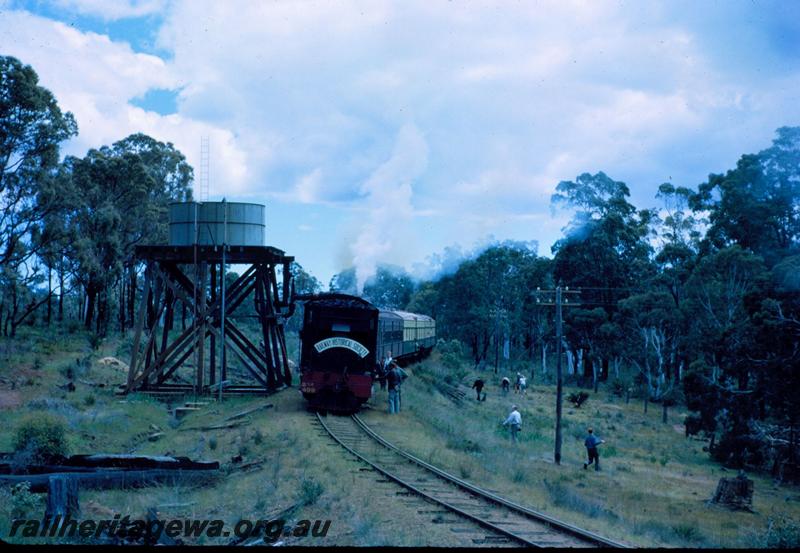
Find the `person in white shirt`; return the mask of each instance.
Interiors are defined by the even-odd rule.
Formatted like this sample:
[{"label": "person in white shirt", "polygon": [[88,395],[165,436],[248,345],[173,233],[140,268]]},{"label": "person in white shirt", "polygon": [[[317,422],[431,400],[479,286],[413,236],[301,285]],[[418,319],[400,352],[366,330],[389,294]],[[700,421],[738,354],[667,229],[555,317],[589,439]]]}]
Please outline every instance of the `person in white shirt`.
[{"label": "person in white shirt", "polygon": [[514,443],[518,443],[517,435],[520,430],[521,426],[521,416],[518,410],[516,405],[513,404],[511,413],[509,414],[507,418],[502,424],[505,426],[510,425],[512,439]]},{"label": "person in white shirt", "polygon": [[519,380],[519,384],[520,392],[522,395],[526,395],[527,383],[526,377],[522,375],[520,375]]}]

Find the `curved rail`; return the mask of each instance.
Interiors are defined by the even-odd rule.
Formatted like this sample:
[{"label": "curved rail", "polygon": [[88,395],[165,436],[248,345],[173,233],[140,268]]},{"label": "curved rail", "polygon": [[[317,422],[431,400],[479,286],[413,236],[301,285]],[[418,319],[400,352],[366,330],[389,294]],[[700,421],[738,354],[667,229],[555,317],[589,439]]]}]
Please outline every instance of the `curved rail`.
[{"label": "curved rail", "polygon": [[[567,524],[512,502],[468,483],[398,448],[377,434],[355,415],[349,418],[353,423],[358,435],[349,432],[341,432],[356,441],[363,435],[392,455],[397,456],[408,465],[422,471],[422,475],[435,475],[439,481],[446,481],[448,490],[436,489],[432,492],[412,483],[410,477],[417,476],[416,481],[426,481],[418,474],[405,477],[370,459],[358,451],[326,423],[322,416],[317,413],[318,422],[333,439],[349,452],[392,481],[462,517],[515,543],[526,546],[545,547],[628,547]],[[499,510],[507,516],[506,520],[488,520]],[[490,516],[481,516],[488,503],[493,509]],[[504,528],[498,524],[514,524],[514,531]],[[343,423],[346,417],[336,417]],[[461,501],[461,505],[454,504],[454,500]],[[534,534],[533,538],[522,534]],[[517,521],[508,520],[509,515]],[[466,505],[470,510],[461,508]]]},{"label": "curved rail", "polygon": [[558,520],[542,513],[518,504],[475,486],[446,472],[430,464],[395,446],[376,433],[356,415],[351,416],[359,427],[373,439],[414,463],[461,488],[488,501],[502,506],[545,524],[557,531],[568,534],[602,547],[628,548],[628,546],[608,539],[588,531]]}]

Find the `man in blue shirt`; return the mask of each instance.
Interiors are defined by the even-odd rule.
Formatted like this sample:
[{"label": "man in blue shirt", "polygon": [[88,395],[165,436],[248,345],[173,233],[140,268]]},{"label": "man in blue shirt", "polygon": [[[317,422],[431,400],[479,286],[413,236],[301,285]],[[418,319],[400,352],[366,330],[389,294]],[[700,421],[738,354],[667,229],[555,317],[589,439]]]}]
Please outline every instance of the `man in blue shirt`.
[{"label": "man in blue shirt", "polygon": [[585,440],[585,445],[587,449],[588,457],[588,462],[583,465],[584,470],[594,462],[596,472],[600,470],[599,465],[599,454],[597,446],[605,442],[594,434],[592,428],[588,428],[588,435]]}]

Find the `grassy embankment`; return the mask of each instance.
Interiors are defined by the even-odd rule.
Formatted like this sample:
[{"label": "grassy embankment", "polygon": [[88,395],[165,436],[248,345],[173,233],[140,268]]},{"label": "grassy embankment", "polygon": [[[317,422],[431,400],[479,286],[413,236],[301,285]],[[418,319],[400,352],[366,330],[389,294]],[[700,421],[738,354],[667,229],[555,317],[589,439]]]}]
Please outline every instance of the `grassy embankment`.
[{"label": "grassy embankment", "polygon": [[[81,491],[82,518],[112,518],[116,513],[142,519],[149,507],[156,507],[161,518],[223,519],[230,529],[239,519],[269,519],[288,507],[295,507],[288,519],[332,519],[328,536],[288,542],[330,545],[467,545],[445,527],[418,530],[431,517],[417,512],[425,508],[410,499],[388,501],[378,477],[363,470],[315,430],[297,389],[290,389],[265,399],[241,398],[212,404],[178,422],[169,415],[170,403],[136,394],[124,399],[113,396],[113,385],[124,380],[124,370],[98,362],[109,355],[126,361],[129,339],[107,341],[93,352],[86,336],[55,329],[48,333],[24,330],[31,333],[0,344],[0,451],[11,451],[13,427],[29,412],[46,411],[63,417],[69,429],[68,438],[72,453],[116,453],[169,454],[220,460],[225,476],[216,483],[195,487],[154,486],[138,490]],[[684,414],[676,407],[665,426],[657,408],[643,415],[641,405],[595,393],[581,409],[565,408],[563,465],[552,464],[554,387],[534,386],[525,397],[499,395],[499,376],[489,373],[488,401],[477,403],[468,387],[476,373],[464,372],[460,382],[469,393],[462,407],[457,407],[436,389],[445,374],[435,353],[432,358],[407,370],[413,375],[404,386],[404,412],[392,418],[385,414],[385,393],[380,391],[362,417],[390,440],[461,477],[551,515],[609,537],[635,545],[743,547],[751,544],[773,515],[800,518],[800,489],[775,486],[770,479],[755,475],[754,513],[732,512],[705,504],[721,476],[733,476],[710,461],[701,441],[686,440],[680,425]],[[601,473],[582,470],[584,428],[591,423],[603,439]],[[246,425],[233,429],[205,431],[185,429],[217,421],[266,401],[275,407],[254,413]],[[521,406],[523,422],[522,443],[514,447],[499,424],[514,401]],[[7,536],[14,503],[6,490],[0,490],[0,535]],[[242,454],[242,464],[264,461],[250,471],[239,471],[230,459]],[[71,366],[77,389],[71,393],[61,388]],[[157,426],[165,435],[151,443],[146,438]],[[43,495],[28,515],[41,516]],[[107,382],[103,389],[82,382]]]},{"label": "grassy embankment", "polygon": [[[195,459],[220,460],[224,476],[215,483],[193,487],[153,486],[135,490],[82,490],[80,494],[81,518],[110,519],[117,514],[143,520],[149,508],[156,507],[161,519],[222,519],[230,531],[239,520],[271,520],[287,508],[293,508],[286,520],[332,520],[326,538],[287,538],[286,543],[313,545],[422,545],[444,543],[467,545],[444,526],[421,534],[419,528],[427,516],[416,511],[428,508],[423,502],[409,499],[390,501],[375,491],[386,485],[373,473],[362,471],[359,463],[342,454],[340,449],[315,428],[296,387],[265,398],[230,398],[219,404],[215,402],[177,422],[168,409],[194,399],[189,397],[160,401],[138,393],[122,399],[113,395],[114,385],[125,380],[126,370],[99,362],[107,355],[126,360],[130,339],[108,341],[93,352],[86,335],[55,329],[51,332],[31,331],[15,340],[0,343],[0,395],[1,403],[0,451],[12,451],[14,427],[29,413],[50,412],[66,421],[70,453],[124,453],[185,455]],[[255,412],[241,428],[208,431],[190,430],[186,428],[219,422],[232,415],[266,402],[275,407]],[[0,537],[7,540],[15,502],[7,489],[0,489]],[[26,518],[40,518],[44,510],[44,494],[34,494],[34,504],[28,507]],[[71,369],[77,389],[72,393],[61,388]],[[185,540],[194,543],[227,543],[231,538]],[[157,428],[165,433],[156,443],[146,439]],[[16,542],[33,543],[57,540],[11,538]],[[263,461],[251,470],[239,470],[237,466]],[[107,383],[105,388],[92,387],[83,382]],[[232,456],[242,455],[242,463],[231,463]]]},{"label": "grassy embankment", "polygon": [[[499,387],[503,373],[463,371],[459,382],[467,397],[460,409],[440,391],[445,375],[454,373],[442,368],[435,352],[431,359],[407,369],[413,374],[404,386],[403,400],[404,412],[394,418],[377,411],[365,413],[363,418],[387,439],[462,478],[562,520],[631,545],[644,546],[741,547],[761,544],[769,518],[800,519],[800,491],[796,487],[776,485],[768,476],[749,474],[755,482],[754,512],[732,512],[724,508],[707,505],[720,477],[736,475],[710,460],[703,441],[686,438],[682,423],[686,414],[679,406],[670,410],[667,425],[661,422],[661,407],[652,405],[646,415],[641,403],[615,397],[600,388],[579,410],[564,402],[562,465],[554,465],[555,386],[533,386],[524,397],[511,390],[504,398]],[[585,457],[584,439],[589,425],[607,442],[600,447],[602,471],[582,470]],[[507,432],[500,425],[514,402],[519,405],[523,421],[520,445],[513,445]],[[488,382],[486,402],[477,402],[470,386],[479,373]],[[565,397],[576,389],[566,387]]]}]

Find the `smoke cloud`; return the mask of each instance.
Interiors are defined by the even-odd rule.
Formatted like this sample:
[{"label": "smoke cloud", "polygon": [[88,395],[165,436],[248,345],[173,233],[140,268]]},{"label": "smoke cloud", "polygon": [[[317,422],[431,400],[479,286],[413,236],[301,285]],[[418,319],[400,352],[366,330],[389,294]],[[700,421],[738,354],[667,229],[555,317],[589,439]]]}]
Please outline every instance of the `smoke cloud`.
[{"label": "smoke cloud", "polygon": [[365,195],[364,205],[366,212],[365,220],[356,239],[351,246],[359,293],[368,278],[375,274],[379,262],[392,263],[398,254],[403,236],[408,234],[408,226],[413,214],[412,196],[413,192],[412,183],[423,174],[428,164],[428,146],[419,129],[414,124],[406,124],[400,129],[390,158],[376,169],[360,188],[360,192]]}]

